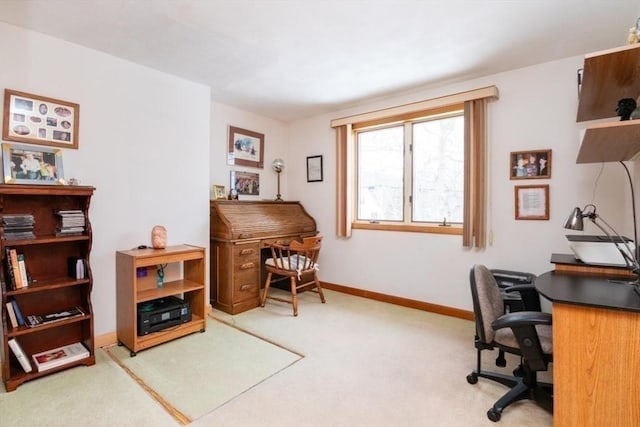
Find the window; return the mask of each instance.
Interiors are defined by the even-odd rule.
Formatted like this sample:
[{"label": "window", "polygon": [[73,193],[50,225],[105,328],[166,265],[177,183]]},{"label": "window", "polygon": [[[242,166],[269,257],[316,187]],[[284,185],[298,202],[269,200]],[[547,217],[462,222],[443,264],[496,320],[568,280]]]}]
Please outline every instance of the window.
[{"label": "window", "polygon": [[461,224],[463,216],[464,152],[464,113],[460,110],[449,114],[410,120],[386,127],[356,130],[356,145],[357,179],[356,197],[357,203],[355,217],[357,221],[398,223],[435,226],[444,222]]},{"label": "window", "polygon": [[[353,228],[359,228],[461,234],[463,247],[485,248],[487,241],[487,173],[487,107],[489,101],[499,99],[496,85],[480,88],[416,102],[331,120],[331,126],[336,130],[336,235],[340,238],[351,238]],[[400,131],[402,136],[401,155],[397,137],[385,140],[381,137],[386,131],[388,136]],[[454,222],[454,227],[436,226],[446,215],[447,223]],[[382,164],[392,165],[390,171],[380,171]],[[460,149],[463,153],[462,169],[458,160]],[[462,133],[462,146],[444,140],[459,141]],[[359,135],[363,145],[357,148]],[[402,158],[402,170],[396,166]],[[358,169],[357,157],[363,166]]]}]

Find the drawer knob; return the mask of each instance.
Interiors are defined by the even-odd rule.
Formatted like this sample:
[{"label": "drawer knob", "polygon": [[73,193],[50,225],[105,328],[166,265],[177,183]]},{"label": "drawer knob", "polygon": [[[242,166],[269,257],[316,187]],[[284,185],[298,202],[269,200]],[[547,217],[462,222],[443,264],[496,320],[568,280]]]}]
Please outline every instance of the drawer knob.
[{"label": "drawer knob", "polygon": [[240,255],[249,255],[254,253],[254,249],[243,249],[240,251]]},{"label": "drawer knob", "polygon": [[241,291],[247,291],[255,287],[255,285],[251,284],[244,284],[246,285],[241,285],[240,288]]},{"label": "drawer knob", "polygon": [[253,268],[255,267],[255,263],[253,262],[249,262],[240,265],[240,269],[244,270]]}]

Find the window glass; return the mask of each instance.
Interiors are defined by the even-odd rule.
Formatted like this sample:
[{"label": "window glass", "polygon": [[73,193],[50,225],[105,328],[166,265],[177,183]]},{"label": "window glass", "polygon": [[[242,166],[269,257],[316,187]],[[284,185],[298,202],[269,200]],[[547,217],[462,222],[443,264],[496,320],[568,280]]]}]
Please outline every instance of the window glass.
[{"label": "window glass", "polygon": [[360,220],[375,221],[403,221],[404,165],[404,129],[402,125],[387,128],[357,132],[357,186],[358,200],[356,218]]},{"label": "window glass", "polygon": [[413,170],[412,215],[413,221],[422,222],[437,222],[442,223],[445,218],[447,222],[461,223],[463,219],[464,148],[464,116],[459,116],[444,118],[412,124],[413,146]]},{"label": "window glass", "polygon": [[379,222],[400,222],[406,224],[443,223],[463,223],[464,149],[464,117],[462,112],[427,119],[415,120],[408,119],[401,123],[383,128],[357,130],[357,211],[355,216],[358,221]]}]

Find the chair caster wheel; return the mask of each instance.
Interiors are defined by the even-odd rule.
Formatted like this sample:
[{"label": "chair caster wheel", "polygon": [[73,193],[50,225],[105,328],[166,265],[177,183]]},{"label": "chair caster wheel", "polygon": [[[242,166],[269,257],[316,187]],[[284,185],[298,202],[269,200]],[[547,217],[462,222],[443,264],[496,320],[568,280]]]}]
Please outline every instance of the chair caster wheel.
[{"label": "chair caster wheel", "polygon": [[496,366],[501,367],[506,367],[506,359],[503,357],[498,357],[495,362]]},{"label": "chair caster wheel", "polygon": [[501,417],[501,413],[494,408],[491,408],[487,413],[488,419],[494,422],[495,422],[499,421]]},{"label": "chair caster wheel", "polygon": [[469,374],[467,377],[467,382],[470,384],[476,384],[478,381],[478,376],[475,374]]},{"label": "chair caster wheel", "polygon": [[513,374],[514,376],[519,377],[524,377],[524,370],[522,365],[519,365],[518,367],[514,369]]}]

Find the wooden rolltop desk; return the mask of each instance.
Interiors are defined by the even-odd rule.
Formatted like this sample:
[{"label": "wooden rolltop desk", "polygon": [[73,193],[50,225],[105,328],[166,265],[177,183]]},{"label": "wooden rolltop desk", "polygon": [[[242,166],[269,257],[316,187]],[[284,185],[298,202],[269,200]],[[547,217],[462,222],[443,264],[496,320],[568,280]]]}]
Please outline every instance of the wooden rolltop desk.
[{"label": "wooden rolltop desk", "polygon": [[231,314],[236,314],[257,307],[259,303],[260,290],[266,277],[263,271],[264,259],[268,256],[263,249],[268,244],[275,241],[286,242],[317,234],[316,222],[305,210],[299,202],[267,201],[244,201],[210,200],[210,299],[212,306]]}]

